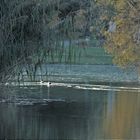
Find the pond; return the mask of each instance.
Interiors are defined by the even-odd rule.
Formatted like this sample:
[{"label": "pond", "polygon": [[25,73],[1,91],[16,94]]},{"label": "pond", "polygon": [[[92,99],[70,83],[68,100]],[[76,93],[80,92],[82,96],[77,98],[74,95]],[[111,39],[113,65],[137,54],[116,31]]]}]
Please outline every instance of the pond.
[{"label": "pond", "polygon": [[20,139],[57,140],[85,140],[118,139],[140,139],[140,118],[139,120],[140,112],[140,89],[137,87],[124,86],[98,85],[91,84],[57,83],[52,83],[51,87],[48,88],[45,84],[41,85],[36,85],[32,84],[29,86],[20,86],[9,87],[10,95],[5,89],[0,95],[0,139]]}]

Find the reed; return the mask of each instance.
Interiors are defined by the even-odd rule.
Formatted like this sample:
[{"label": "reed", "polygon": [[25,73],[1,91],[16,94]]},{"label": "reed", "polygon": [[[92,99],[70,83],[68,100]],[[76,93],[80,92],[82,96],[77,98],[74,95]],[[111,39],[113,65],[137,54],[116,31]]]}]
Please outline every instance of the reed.
[{"label": "reed", "polygon": [[[32,81],[36,79],[36,74],[38,69],[42,70],[42,64],[47,63],[71,63],[76,61],[76,57],[79,57],[80,62],[81,52],[74,52],[78,49],[74,49],[73,40],[78,40],[80,35],[85,36],[88,29],[90,25],[89,22],[93,16],[89,11],[91,4],[92,0],[80,0],[82,1],[77,0],[73,1],[73,0],[68,1],[66,0],[35,0],[1,0],[0,3],[0,79],[9,79],[6,77],[11,77],[12,72],[13,76],[18,75],[17,80],[23,79],[23,73],[28,75],[28,76]],[[68,46],[65,46],[65,40],[68,40],[69,44]]]}]

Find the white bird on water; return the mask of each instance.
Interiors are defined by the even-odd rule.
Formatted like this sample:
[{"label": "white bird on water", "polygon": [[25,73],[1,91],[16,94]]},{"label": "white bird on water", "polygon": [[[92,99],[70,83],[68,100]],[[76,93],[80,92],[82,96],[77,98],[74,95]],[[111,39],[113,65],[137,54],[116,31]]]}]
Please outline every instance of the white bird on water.
[{"label": "white bird on water", "polygon": [[47,94],[49,100],[50,98],[50,90],[51,82],[47,81],[49,82],[45,82],[42,80],[40,80],[40,84],[43,85],[47,85],[48,89],[48,93]]},{"label": "white bird on water", "polygon": [[51,82],[47,81],[49,82],[45,82],[42,80],[40,80],[40,84],[43,85],[47,85],[47,87],[50,87],[51,86]]}]

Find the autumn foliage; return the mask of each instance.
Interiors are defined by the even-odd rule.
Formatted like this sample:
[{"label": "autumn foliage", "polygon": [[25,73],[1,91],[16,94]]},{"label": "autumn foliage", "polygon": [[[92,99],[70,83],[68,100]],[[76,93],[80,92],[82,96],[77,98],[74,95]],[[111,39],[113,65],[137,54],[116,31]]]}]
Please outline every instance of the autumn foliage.
[{"label": "autumn foliage", "polygon": [[134,64],[139,65],[140,57],[140,14],[140,1],[128,0],[114,0],[114,1],[106,3],[106,5],[111,4],[113,5],[116,11],[116,15],[111,18],[110,21],[114,23],[116,27],[114,31],[104,30],[103,33],[106,37],[106,41],[105,46],[106,50],[114,56],[114,63],[115,63],[121,66],[125,66],[127,65]]}]

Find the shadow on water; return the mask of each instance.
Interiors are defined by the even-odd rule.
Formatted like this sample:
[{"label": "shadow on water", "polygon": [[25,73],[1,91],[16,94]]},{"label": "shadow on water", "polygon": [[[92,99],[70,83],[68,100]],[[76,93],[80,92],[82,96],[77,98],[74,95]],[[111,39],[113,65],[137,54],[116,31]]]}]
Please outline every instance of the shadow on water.
[{"label": "shadow on water", "polygon": [[140,114],[140,97],[139,92],[115,91],[100,91],[94,90],[76,89],[72,87],[63,87],[54,86],[50,91],[50,97],[48,101],[47,96],[47,87],[43,86],[42,87],[38,86],[32,87],[14,87],[14,93],[17,96],[10,102],[5,102],[1,100],[0,107],[0,139],[26,139],[65,140],[80,140],[113,139],[113,138],[120,139],[140,139],[140,122],[139,118]]}]

